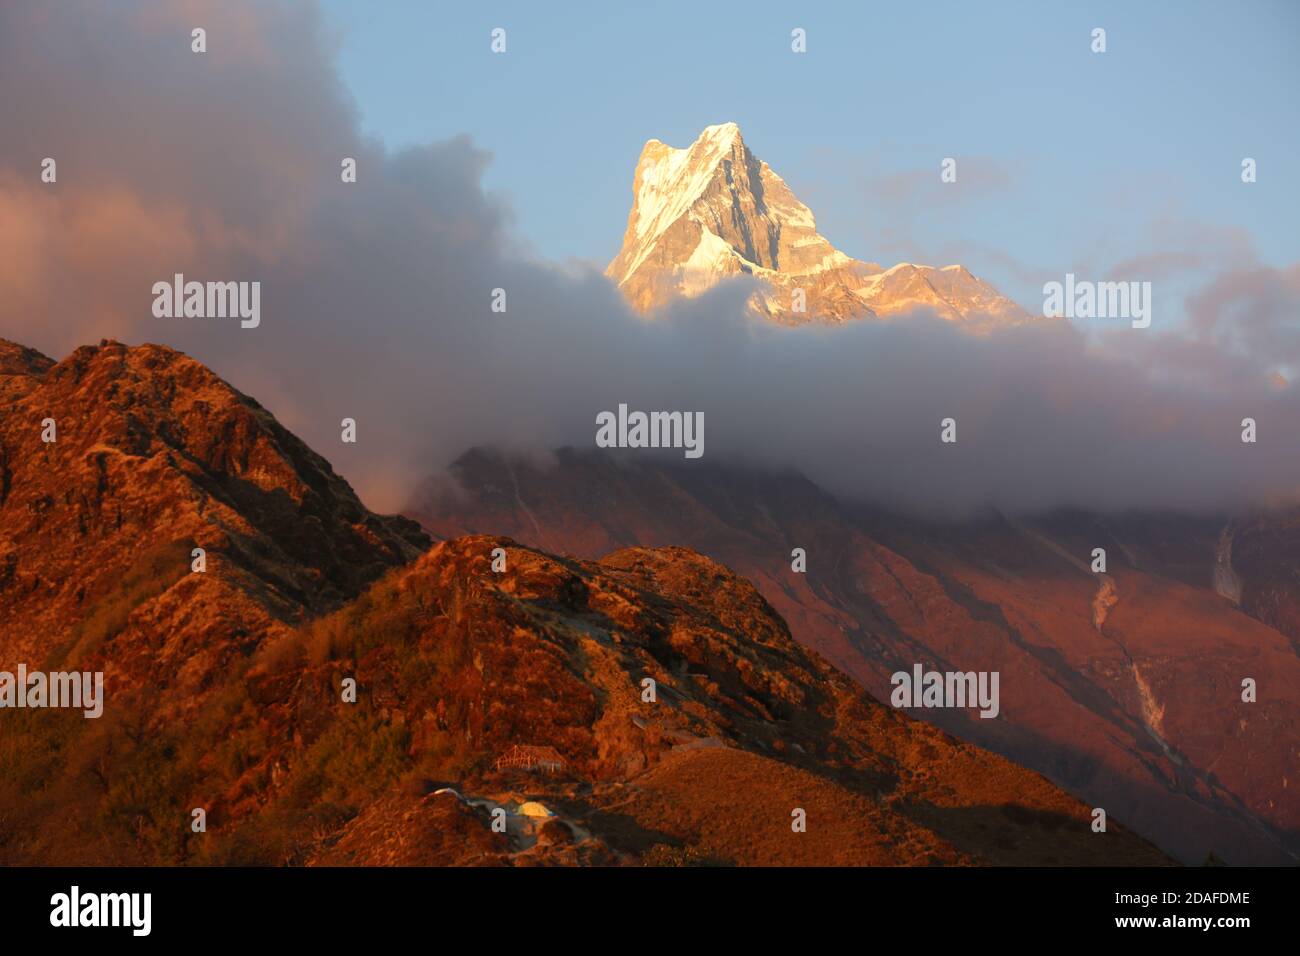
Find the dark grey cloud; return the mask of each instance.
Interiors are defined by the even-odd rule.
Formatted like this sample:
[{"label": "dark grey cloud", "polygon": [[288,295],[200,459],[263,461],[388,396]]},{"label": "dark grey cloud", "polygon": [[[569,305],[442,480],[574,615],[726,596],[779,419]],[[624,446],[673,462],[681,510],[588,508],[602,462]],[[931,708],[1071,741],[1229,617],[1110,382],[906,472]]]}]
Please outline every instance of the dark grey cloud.
[{"label": "dark grey cloud", "polygon": [[[310,4],[7,4],[0,16],[0,334],[57,356],[102,337],[161,342],[186,350],[253,395],[336,464],[374,507],[399,507],[415,483],[475,444],[535,451],[563,445],[594,447],[596,414],[618,407],[704,411],[706,459],[730,457],[800,470],[838,494],[935,512],[994,506],[1023,511],[1055,506],[1237,508],[1281,499],[1300,488],[1300,390],[1272,376],[1296,362],[1297,272],[1253,269],[1208,279],[1186,333],[1118,327],[1095,343],[1061,322],[973,337],[929,316],[837,327],[777,328],[746,318],[744,282],[718,288],[650,323],[633,313],[597,272],[521,256],[506,207],[480,186],[490,157],[463,138],[390,153],[358,134],[357,117],[332,68],[330,37]],[[153,318],[151,285],[178,272],[190,278],[262,281],[262,326],[245,331],[233,320]],[[211,53],[189,53],[189,29],[205,25]],[[345,155],[359,160],[359,182],[342,185],[338,164]],[[38,182],[40,159],[59,159],[59,183]],[[939,443],[940,419],[957,418],[958,444]],[[339,421],[357,419],[360,443],[340,444]],[[1258,444],[1238,440],[1243,417],[1259,420]],[[508,312],[489,309],[494,288],[506,289]]]}]

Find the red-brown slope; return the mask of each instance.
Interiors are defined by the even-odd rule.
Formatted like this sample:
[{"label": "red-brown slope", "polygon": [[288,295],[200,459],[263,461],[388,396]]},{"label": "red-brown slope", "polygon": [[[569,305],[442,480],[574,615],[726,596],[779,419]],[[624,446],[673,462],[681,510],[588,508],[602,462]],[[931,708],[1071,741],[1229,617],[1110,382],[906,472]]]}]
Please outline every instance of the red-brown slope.
[{"label": "red-brown slope", "polygon": [[[455,787],[468,797],[504,804],[511,780],[491,770],[491,758],[516,742],[554,746],[568,763],[562,780],[540,777],[524,782],[531,798],[556,809],[568,828],[628,862],[658,859],[656,847],[710,862],[752,864],[1160,864],[1165,860],[1154,848],[1114,825],[1106,835],[1091,832],[1089,808],[1039,776],[878,703],[791,638],[785,625],[749,583],[704,557],[681,548],[623,550],[594,563],[557,558],[503,538],[469,537],[448,541],[303,636],[307,645],[327,634],[333,660],[355,667],[357,680],[407,731],[416,760],[438,749],[447,736],[465,741]],[[405,801],[402,809],[418,832],[427,802]],[[354,829],[368,827],[365,813],[339,840],[359,847]],[[796,808],[807,813],[807,832],[790,827]],[[492,551],[505,551],[506,571],[492,572]],[[257,684],[271,675],[256,663],[248,676]],[[359,638],[383,626],[383,645]],[[644,699],[645,678],[655,680],[655,700]],[[287,649],[268,650],[277,660],[296,660]]]},{"label": "red-brown slope", "polygon": [[[81,348],[59,364],[10,343],[0,343],[0,651],[0,667],[22,661],[55,664],[78,660],[120,635],[136,635],[149,652],[132,676],[166,684],[178,679],[199,686],[236,651],[245,653],[268,633],[348,599],[388,568],[414,558],[428,541],[408,520],[369,513],[328,463],[279,425],[269,413],[189,357],[164,347],[106,344]],[[190,573],[194,547],[206,549],[206,573]],[[55,442],[45,442],[46,420],[53,420]]]},{"label": "red-brown slope", "polygon": [[[449,500],[431,492],[410,513],[438,536],[478,530],[512,534],[557,551],[589,557],[622,545],[679,541],[722,561],[754,581],[802,641],[851,674],[879,699],[888,700],[890,673],[920,664],[943,670],[997,670],[1001,675],[1002,714],[994,721],[955,711],[917,711],[918,715],[1040,771],[1138,828],[1191,863],[1213,853],[1234,862],[1283,862],[1293,859],[1300,811],[1294,786],[1300,716],[1300,668],[1286,640],[1209,590],[1214,560],[1212,535],[1202,554],[1187,521],[1110,523],[1079,515],[1024,525],[997,519],[948,525],[849,512],[798,475],[774,476],[714,465],[658,466],[565,451],[550,471],[473,452],[457,465],[466,493]],[[1104,582],[1087,569],[1093,547],[1105,546],[1118,601],[1096,627],[1093,605]],[[1254,705],[1240,701],[1241,679],[1252,675],[1271,690]],[[807,549],[808,573],[791,572],[790,550]]]},{"label": "red-brown slope", "polygon": [[[197,362],[168,349],[104,344],[55,363],[17,346],[0,349],[2,499],[0,503],[0,663],[105,671],[104,716],[88,720],[75,710],[0,709],[0,864],[373,862],[568,864],[718,858],[726,862],[898,862],[1162,863],[1164,856],[1114,822],[1107,834],[1091,833],[1087,807],[1032,772],[871,701],[851,682],[794,642],[784,624],[748,582],[686,549],[625,550],[592,564],[557,558],[493,537],[441,544],[406,567],[423,538],[409,521],[372,515],[321,458]],[[567,761],[563,777],[534,780],[492,770],[496,756],[515,742],[555,746]],[[724,841],[699,764],[716,767],[749,789],[733,843]],[[794,801],[808,802],[810,839],[791,847],[785,835]],[[509,808],[513,823],[504,847],[478,811],[490,804]],[[411,781],[452,781],[467,798],[412,795]],[[558,817],[529,815],[527,796],[554,804]],[[207,571],[190,570],[193,546],[207,549]],[[45,418],[56,420],[57,442],[40,442]],[[666,793],[690,819],[664,817]],[[495,548],[507,552],[506,572],[490,568]],[[207,832],[192,829],[195,809],[206,811]],[[656,681],[656,699],[643,699],[646,677]]]}]

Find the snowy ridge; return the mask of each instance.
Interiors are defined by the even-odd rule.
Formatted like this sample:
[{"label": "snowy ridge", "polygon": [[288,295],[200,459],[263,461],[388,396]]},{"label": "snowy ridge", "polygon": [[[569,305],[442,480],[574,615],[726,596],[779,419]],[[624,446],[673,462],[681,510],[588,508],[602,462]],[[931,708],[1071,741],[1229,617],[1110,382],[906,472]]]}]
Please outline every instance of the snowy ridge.
[{"label": "snowy ridge", "polygon": [[796,197],[782,178],[748,149],[735,122],[709,126],[686,148],[673,148],[654,138],[646,143],[636,166],[632,205],[621,250],[605,271],[635,307],[648,313],[680,296],[695,297],[728,277],[753,274],[766,284],[750,301],[753,312],[793,325],[812,320],[835,322],[889,316],[922,308],[978,331],[1030,319],[1024,311],[959,265],[935,267],[902,262],[888,269],[848,257],[817,232],[814,213]]}]

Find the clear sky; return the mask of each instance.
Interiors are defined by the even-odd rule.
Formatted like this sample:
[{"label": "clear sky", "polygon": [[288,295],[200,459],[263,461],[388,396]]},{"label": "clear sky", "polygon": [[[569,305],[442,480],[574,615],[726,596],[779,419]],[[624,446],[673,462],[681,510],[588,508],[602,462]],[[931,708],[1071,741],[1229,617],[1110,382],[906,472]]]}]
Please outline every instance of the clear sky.
[{"label": "clear sky", "polygon": [[[773,167],[814,211],[822,233],[850,255],[880,262],[963,263],[1032,307],[1041,300],[1041,283],[1070,270],[1194,286],[1199,275],[1228,259],[1284,266],[1300,260],[1300,56],[1300,2],[1084,2],[818,3],[431,3],[424,0],[323,0],[328,20],[339,36],[339,66],[368,132],[394,147],[465,133],[494,155],[485,182],[514,209],[517,234],[539,258],[582,258],[603,265],[617,251],[629,209],[634,161],[647,138],[684,147],[708,124],[735,120],[752,150]],[[948,156],[958,159],[958,184],[941,185],[938,164]],[[1242,157],[1257,159],[1259,182],[1247,187],[1239,179]],[[508,53],[492,55],[488,36],[494,26],[507,29]],[[806,29],[808,53],[791,53],[790,30]],[[1107,53],[1091,52],[1092,28],[1107,30]]]}]

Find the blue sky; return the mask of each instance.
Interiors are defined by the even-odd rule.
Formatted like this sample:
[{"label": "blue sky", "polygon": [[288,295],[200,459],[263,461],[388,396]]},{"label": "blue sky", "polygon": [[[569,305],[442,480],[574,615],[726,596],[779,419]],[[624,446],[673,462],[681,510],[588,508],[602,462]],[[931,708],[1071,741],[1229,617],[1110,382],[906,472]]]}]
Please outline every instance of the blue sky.
[{"label": "blue sky", "polygon": [[[772,165],[813,210],[824,235],[852,256],[882,262],[964,263],[1031,307],[1041,300],[1041,283],[1069,271],[1167,282],[1166,288],[1192,290],[1216,264],[1262,263],[1281,267],[1300,260],[1300,56],[1300,2],[961,3],[745,3],[432,3],[415,0],[322,0],[328,23],[338,38],[341,77],[355,98],[365,130],[392,147],[466,134],[494,155],[485,183],[514,210],[516,234],[538,257],[606,262],[617,250],[629,208],[634,160],[649,137],[684,147],[708,124],[735,120],[752,150]],[[958,159],[958,184],[940,184],[939,162],[948,155]],[[508,53],[491,54],[488,33],[497,26],[508,30]],[[1258,160],[1259,182],[1243,186],[1239,166],[1246,155]],[[808,53],[790,52],[790,30],[807,30]],[[1090,51],[1092,28],[1107,29],[1107,53]]]}]

